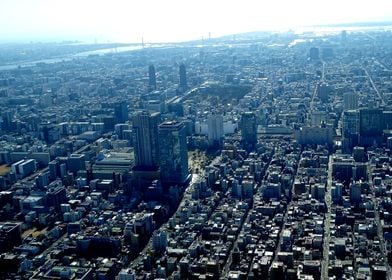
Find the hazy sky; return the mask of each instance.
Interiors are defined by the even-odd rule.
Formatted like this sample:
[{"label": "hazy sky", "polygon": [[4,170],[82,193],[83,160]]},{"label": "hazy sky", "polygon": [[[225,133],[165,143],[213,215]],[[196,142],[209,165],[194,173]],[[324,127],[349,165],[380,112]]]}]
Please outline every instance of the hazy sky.
[{"label": "hazy sky", "polygon": [[175,41],[206,38],[209,32],[214,36],[243,32],[270,29],[293,27],[304,25],[359,21],[392,20],[392,0],[269,0],[241,0],[237,1],[227,0],[0,0],[0,41],[4,42],[15,41],[35,41],[76,40],[105,42],[110,41],[133,42],[140,42],[143,35],[145,42],[160,41]]}]

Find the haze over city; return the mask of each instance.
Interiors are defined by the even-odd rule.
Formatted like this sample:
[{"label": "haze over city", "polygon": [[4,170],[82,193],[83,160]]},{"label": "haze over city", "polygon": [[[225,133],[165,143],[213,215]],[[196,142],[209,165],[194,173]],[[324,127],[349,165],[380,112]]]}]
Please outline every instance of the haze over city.
[{"label": "haze over city", "polygon": [[67,40],[79,40],[85,42],[140,42],[142,36],[146,42],[166,42],[192,40],[209,37],[209,33],[214,37],[236,33],[267,30],[286,30],[308,25],[377,21],[392,20],[392,1],[387,0],[363,1],[350,0],[312,1],[306,0],[292,1],[284,0],[268,1],[246,0],[241,1],[223,0],[214,1],[204,0],[194,1],[172,0],[165,1],[151,0],[137,1],[119,0],[33,0],[1,0],[0,5],[0,42],[58,41]]}]

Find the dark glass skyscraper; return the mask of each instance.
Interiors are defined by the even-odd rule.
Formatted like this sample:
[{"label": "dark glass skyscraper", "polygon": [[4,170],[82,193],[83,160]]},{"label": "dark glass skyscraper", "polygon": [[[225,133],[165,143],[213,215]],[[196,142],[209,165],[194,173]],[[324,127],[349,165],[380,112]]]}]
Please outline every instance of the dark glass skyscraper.
[{"label": "dark glass skyscraper", "polygon": [[155,167],[159,166],[159,157],[158,134],[158,125],[160,121],[160,113],[155,113],[142,112],[133,117],[133,138],[135,157],[135,167]]},{"label": "dark glass skyscraper", "polygon": [[175,121],[168,121],[159,125],[159,142],[160,160],[161,178],[163,183],[184,183],[188,177],[189,173],[188,168],[188,161],[186,137],[186,129],[184,123]]},{"label": "dark glass skyscraper", "polygon": [[149,68],[149,91],[156,90],[156,76],[155,69],[154,65],[150,65]]},{"label": "dark glass skyscraper", "polygon": [[241,134],[241,141],[245,149],[253,149],[255,146],[257,142],[257,128],[256,117],[254,113],[252,112],[244,112],[241,116],[240,124]]},{"label": "dark glass skyscraper", "polygon": [[369,109],[365,108],[367,109],[362,109],[359,111],[360,123],[360,135],[366,137],[372,137],[381,136],[383,131],[382,110],[380,109]]},{"label": "dark glass skyscraper", "polygon": [[126,103],[120,102],[114,104],[114,110],[115,122],[118,123],[125,123],[127,120],[128,122],[128,108]]},{"label": "dark glass skyscraper", "polygon": [[179,67],[179,75],[180,79],[179,86],[180,90],[185,91],[187,88],[187,83],[186,68],[184,64],[181,64]]}]

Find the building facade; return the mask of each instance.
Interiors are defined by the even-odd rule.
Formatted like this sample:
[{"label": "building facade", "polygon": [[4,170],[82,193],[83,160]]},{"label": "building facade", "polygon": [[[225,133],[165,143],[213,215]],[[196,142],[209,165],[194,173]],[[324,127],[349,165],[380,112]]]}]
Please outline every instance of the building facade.
[{"label": "building facade", "polygon": [[186,136],[186,131],[185,126],[182,122],[172,121],[168,121],[159,125],[159,141],[160,161],[161,179],[163,183],[184,183],[187,179],[189,175]]},{"label": "building facade", "polygon": [[155,113],[142,112],[133,117],[133,138],[135,157],[135,167],[154,167],[159,166],[159,160],[158,137],[158,125],[160,121],[160,113]]}]

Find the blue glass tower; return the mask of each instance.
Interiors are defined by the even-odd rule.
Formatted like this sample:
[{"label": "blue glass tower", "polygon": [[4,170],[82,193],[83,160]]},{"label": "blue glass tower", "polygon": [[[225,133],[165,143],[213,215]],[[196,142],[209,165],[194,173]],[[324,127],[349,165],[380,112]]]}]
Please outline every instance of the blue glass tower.
[{"label": "blue glass tower", "polygon": [[160,168],[161,172],[161,179],[163,183],[183,184],[189,176],[188,165],[188,161],[186,137],[186,129],[184,123],[175,121],[168,121],[159,125],[158,131],[159,133]]}]

